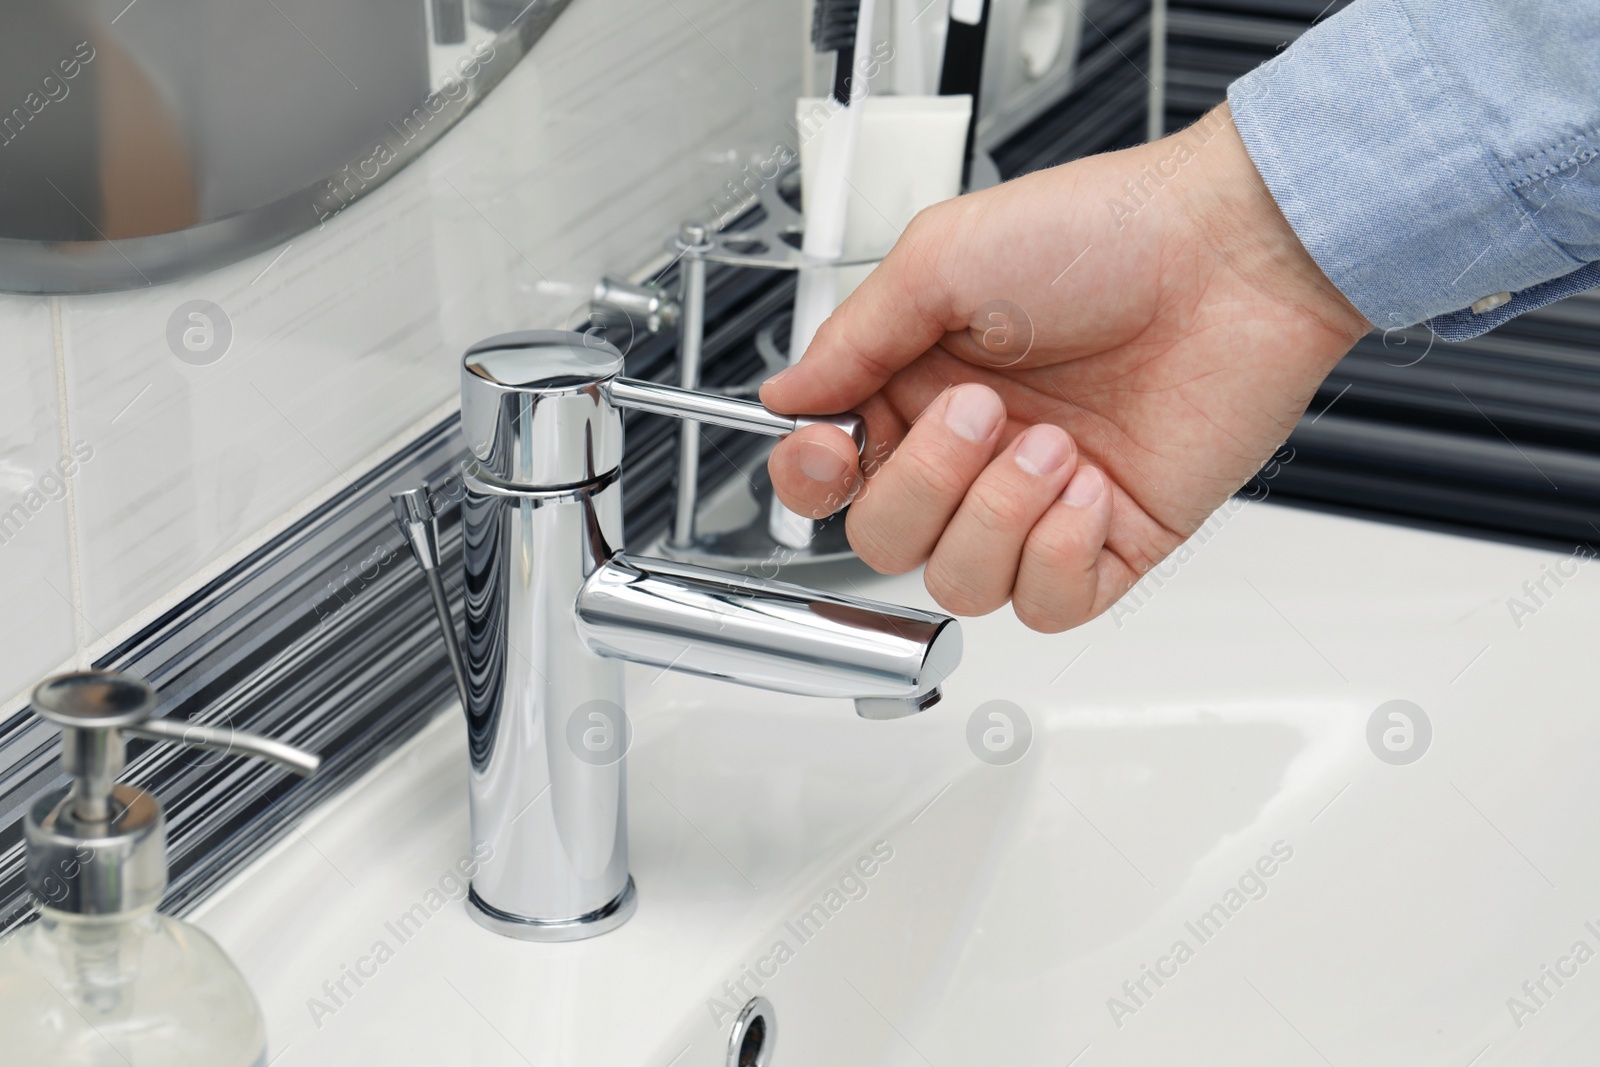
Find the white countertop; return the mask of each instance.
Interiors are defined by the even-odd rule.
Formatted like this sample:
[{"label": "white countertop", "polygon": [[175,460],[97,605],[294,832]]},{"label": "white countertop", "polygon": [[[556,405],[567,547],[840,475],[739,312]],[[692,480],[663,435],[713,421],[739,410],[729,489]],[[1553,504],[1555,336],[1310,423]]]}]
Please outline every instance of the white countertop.
[{"label": "white countertop", "polygon": [[[1591,1062],[1600,1019],[1600,963],[1569,959],[1576,941],[1600,953],[1600,718],[1594,707],[1600,568],[1572,565],[1535,600],[1527,591],[1566,556],[1252,503],[1227,518],[1135,606],[1062,636],[1031,634],[1006,611],[965,623],[966,657],[939,706],[907,721],[860,721],[847,702],[796,699],[644,670],[630,673],[632,866],[641,903],[627,926],[592,941],[549,946],[501,939],[468,920],[451,870],[468,855],[464,729],[451,712],[203,905],[194,918],[231,953],[259,994],[276,1065],[418,1064],[718,1067],[728,1029],[711,997],[739,1006],[755,969],[779,1019],[775,1065],[1170,1064],[1454,1067]],[[967,748],[968,716],[991,699],[1012,700],[1032,720],[1033,748],[1013,766],[989,766]],[[1391,699],[1414,701],[1433,724],[1427,755],[1407,766],[1384,763],[1367,746],[1368,718]],[[884,579],[854,565],[784,577],[931,607],[917,575]],[[835,905],[826,924],[803,939],[789,923],[816,904]],[[877,845],[871,878],[844,878]],[[416,928],[402,940],[395,922],[418,904]],[[1542,966],[1574,972],[1539,992]],[[1227,916],[1193,926],[1217,904]]]}]

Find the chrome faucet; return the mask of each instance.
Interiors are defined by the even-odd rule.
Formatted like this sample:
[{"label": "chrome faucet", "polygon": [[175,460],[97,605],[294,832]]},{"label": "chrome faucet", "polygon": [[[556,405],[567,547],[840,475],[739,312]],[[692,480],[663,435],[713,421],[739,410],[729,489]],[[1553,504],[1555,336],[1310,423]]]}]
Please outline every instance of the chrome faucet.
[{"label": "chrome faucet", "polygon": [[[468,722],[470,816],[473,850],[491,849],[468,894],[469,913],[479,924],[510,937],[542,941],[576,940],[613,930],[631,915],[637,899],[627,860],[625,755],[630,736],[624,711],[624,660],[799,695],[852,698],[858,714],[871,720],[903,717],[932,707],[961,654],[960,627],[947,616],[657,559],[631,557],[622,550],[622,408],[631,408],[777,436],[818,420],[838,425],[862,447],[865,428],[857,415],[810,418],[779,415],[755,403],[624,378],[620,352],[584,334],[540,330],[490,338],[468,349],[462,364],[462,427],[470,452],[462,510],[466,614],[466,648],[450,652]],[[425,489],[395,494],[395,513],[425,570],[450,649],[457,641],[438,573],[437,542]]]}]

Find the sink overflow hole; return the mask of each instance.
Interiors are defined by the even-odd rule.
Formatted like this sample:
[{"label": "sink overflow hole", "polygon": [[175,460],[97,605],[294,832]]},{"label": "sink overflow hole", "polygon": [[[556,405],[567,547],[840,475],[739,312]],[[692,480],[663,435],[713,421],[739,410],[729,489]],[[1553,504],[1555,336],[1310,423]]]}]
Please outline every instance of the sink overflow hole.
[{"label": "sink overflow hole", "polygon": [[770,1002],[763,997],[755,997],[745,1004],[736,1018],[730,1036],[727,1062],[730,1067],[770,1067],[776,1036],[775,1012]]}]

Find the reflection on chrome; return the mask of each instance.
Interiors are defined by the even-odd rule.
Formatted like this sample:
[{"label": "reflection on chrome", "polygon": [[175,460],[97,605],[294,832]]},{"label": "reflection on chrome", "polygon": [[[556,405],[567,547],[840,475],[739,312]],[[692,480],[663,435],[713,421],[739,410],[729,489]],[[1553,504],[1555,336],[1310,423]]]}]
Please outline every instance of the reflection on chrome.
[{"label": "reflection on chrome", "polygon": [[[495,859],[475,876],[468,899],[474,920],[498,933],[529,940],[574,940],[613,930],[630,916],[636,903],[627,860],[624,660],[794,694],[853,699],[862,717],[885,720],[932,707],[961,656],[960,627],[946,616],[622,552],[622,407],[631,407],[772,434],[790,433],[797,421],[754,404],[619,378],[623,359],[615,349],[575,333],[540,331],[492,337],[468,350],[462,369],[462,427],[474,459],[463,507],[466,604],[465,685],[469,732],[472,845],[492,848]],[[855,415],[827,419],[861,439]]]}]

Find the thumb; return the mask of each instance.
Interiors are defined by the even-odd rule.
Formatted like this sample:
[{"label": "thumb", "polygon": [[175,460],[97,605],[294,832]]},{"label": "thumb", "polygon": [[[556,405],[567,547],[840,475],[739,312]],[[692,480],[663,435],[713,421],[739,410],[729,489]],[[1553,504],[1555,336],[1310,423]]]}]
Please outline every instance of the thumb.
[{"label": "thumb", "polygon": [[822,325],[800,361],[767,381],[761,388],[761,401],[777,412],[827,414],[849,411],[874,394],[895,374],[934,346],[951,329],[951,286],[926,250],[942,245],[939,236],[951,212],[932,209],[916,217],[887,256]]}]

